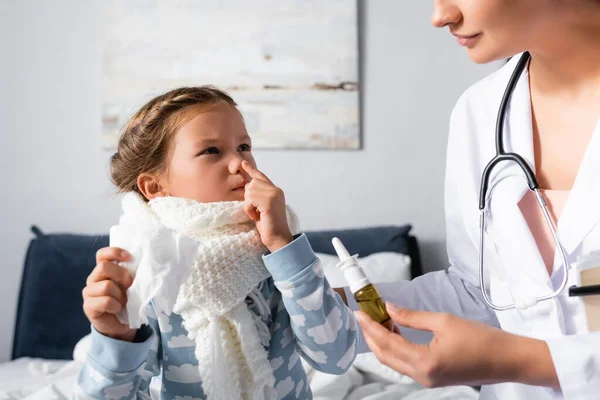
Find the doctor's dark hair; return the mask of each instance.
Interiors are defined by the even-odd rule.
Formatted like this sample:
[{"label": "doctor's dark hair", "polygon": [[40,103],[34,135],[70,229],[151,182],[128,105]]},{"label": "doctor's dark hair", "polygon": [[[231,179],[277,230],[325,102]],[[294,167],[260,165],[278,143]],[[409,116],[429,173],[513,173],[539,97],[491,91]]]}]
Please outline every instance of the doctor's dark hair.
[{"label": "doctor's dark hair", "polygon": [[110,158],[110,173],[112,182],[117,186],[119,192],[136,192],[141,194],[137,182],[138,177],[143,173],[159,174],[166,171],[171,147],[172,138],[177,129],[194,116],[215,106],[222,105],[237,107],[236,103],[227,93],[212,86],[202,86],[198,87],[183,87],[169,91],[152,99],[133,115],[123,128],[118,144],[116,153]]}]

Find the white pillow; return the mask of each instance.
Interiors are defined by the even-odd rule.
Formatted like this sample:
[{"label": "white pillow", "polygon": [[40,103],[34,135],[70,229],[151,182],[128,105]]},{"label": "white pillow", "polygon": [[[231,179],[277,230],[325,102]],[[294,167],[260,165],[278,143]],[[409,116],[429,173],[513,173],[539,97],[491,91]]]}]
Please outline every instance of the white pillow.
[{"label": "white pillow", "polygon": [[[368,256],[358,259],[360,264],[368,278],[373,284],[411,280],[411,261],[410,256],[393,252],[382,252],[372,254]],[[321,261],[326,278],[332,287],[336,287],[349,286],[342,271],[337,266],[340,261],[337,256],[320,253],[315,253]]]}]

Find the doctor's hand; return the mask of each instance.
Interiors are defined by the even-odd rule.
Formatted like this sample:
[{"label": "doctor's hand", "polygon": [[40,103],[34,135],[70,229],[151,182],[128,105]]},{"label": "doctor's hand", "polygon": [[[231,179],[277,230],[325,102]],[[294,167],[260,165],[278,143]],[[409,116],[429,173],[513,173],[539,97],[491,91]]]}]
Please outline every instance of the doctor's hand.
[{"label": "doctor's hand", "polygon": [[365,313],[355,312],[362,327],[365,339],[370,348],[380,361],[393,369],[414,379],[426,387],[437,387],[462,384],[471,385],[478,385],[505,382],[518,382],[533,385],[559,387],[558,380],[547,344],[543,341],[511,334],[496,328],[448,314],[401,309],[389,303],[386,310],[397,325],[432,332],[434,337],[428,345],[414,344],[402,337],[398,326],[391,332],[373,321]]},{"label": "doctor's hand", "polygon": [[244,209],[251,219],[255,221],[257,230],[264,245],[273,253],[293,241],[293,237],[288,224],[285,197],[283,191],[272,183],[269,178],[257,169],[251,166],[248,162],[244,161],[242,167],[252,180],[246,186],[244,196],[245,205]]}]

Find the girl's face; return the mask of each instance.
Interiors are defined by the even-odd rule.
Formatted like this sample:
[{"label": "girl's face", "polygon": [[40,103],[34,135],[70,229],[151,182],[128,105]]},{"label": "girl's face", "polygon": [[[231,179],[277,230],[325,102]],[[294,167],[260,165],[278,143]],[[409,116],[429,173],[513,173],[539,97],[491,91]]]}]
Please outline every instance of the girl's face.
[{"label": "girl's face", "polygon": [[157,180],[164,191],[160,194],[193,199],[200,202],[244,201],[245,185],[249,182],[249,178],[242,168],[242,161],[246,161],[255,168],[256,164],[251,152],[251,140],[248,134],[241,114],[235,107],[220,105],[205,111],[199,112],[177,130],[173,138],[167,172]]},{"label": "girl's face", "polygon": [[541,43],[548,40],[547,33],[552,31],[551,22],[559,20],[555,14],[562,11],[562,1],[558,0],[434,0],[434,10],[432,16],[432,24],[437,27],[443,27],[448,26],[451,33],[456,36],[458,43],[466,48],[469,56],[474,62],[484,63],[509,57],[526,50],[533,50]]}]

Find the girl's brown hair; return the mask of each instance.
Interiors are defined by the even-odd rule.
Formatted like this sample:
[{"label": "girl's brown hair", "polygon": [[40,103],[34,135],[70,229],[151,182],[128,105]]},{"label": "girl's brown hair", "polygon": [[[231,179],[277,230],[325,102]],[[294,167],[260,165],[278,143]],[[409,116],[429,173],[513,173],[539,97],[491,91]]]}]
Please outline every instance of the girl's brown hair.
[{"label": "girl's brown hair", "polygon": [[117,151],[110,159],[111,180],[117,187],[119,192],[128,192],[132,191],[141,194],[137,182],[139,176],[143,173],[162,173],[166,170],[171,140],[174,132],[194,114],[189,111],[202,111],[217,105],[225,105],[236,107],[236,103],[227,93],[212,86],[202,86],[198,87],[186,87],[175,89],[154,98],[147,103],[128,121],[123,130],[118,143]]}]

